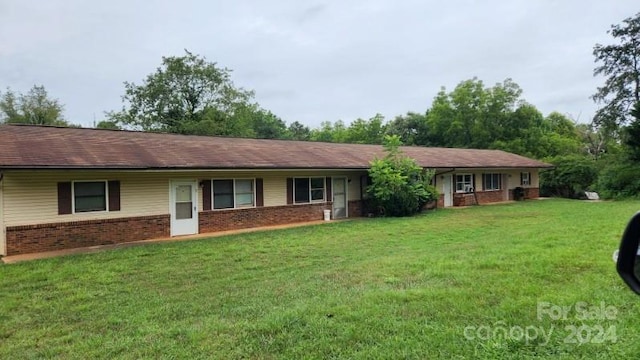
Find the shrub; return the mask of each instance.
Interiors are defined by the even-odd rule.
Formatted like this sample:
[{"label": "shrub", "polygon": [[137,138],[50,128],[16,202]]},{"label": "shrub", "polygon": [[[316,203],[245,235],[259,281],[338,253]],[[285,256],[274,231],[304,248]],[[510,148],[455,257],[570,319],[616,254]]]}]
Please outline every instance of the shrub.
[{"label": "shrub", "polygon": [[543,196],[555,196],[569,198],[578,198],[582,196],[585,190],[589,190],[596,181],[598,177],[598,170],[594,160],[580,155],[572,155],[568,156],[560,156],[547,160],[556,168],[540,173],[540,194]]},{"label": "shrub", "polygon": [[382,159],[376,159],[372,161],[369,173],[371,180],[371,185],[367,187],[367,192],[375,209],[387,216],[409,216],[421,211],[425,204],[436,199],[438,195],[435,187],[429,184],[433,175],[433,171],[426,171],[416,164],[415,160],[404,155],[400,150],[401,141],[398,136],[386,136],[384,142],[386,156]]},{"label": "shrub", "polygon": [[602,198],[613,198],[618,199],[623,198],[636,197],[640,197],[640,164],[629,162],[617,162],[607,165],[601,172],[597,184],[597,189]]}]

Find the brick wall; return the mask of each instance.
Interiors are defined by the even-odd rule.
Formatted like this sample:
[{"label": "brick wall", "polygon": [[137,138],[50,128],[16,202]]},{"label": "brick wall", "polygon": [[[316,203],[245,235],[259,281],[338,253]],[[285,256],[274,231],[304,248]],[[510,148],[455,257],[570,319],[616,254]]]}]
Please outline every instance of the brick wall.
[{"label": "brick wall", "polygon": [[492,203],[505,201],[505,192],[503,191],[478,191],[477,194],[478,201],[481,205],[482,204]]},{"label": "brick wall", "polygon": [[475,205],[476,203],[475,197],[473,193],[454,193],[453,196],[453,206],[466,206]]},{"label": "brick wall", "polygon": [[360,200],[352,200],[348,202],[348,217],[359,217],[363,216],[362,211],[362,201]]},{"label": "brick wall", "polygon": [[[525,199],[536,199],[540,197],[539,194],[539,188],[524,188],[524,193]],[[513,189],[509,189],[509,200],[514,200],[513,191]]]},{"label": "brick wall", "polygon": [[14,255],[101,245],[113,244],[157,238],[168,237],[170,233],[170,215],[165,215],[151,216],[98,220],[94,220],[7,227],[6,236],[7,255]]},{"label": "brick wall", "polygon": [[540,197],[539,194],[539,188],[525,188],[525,198],[528,199],[535,199]]},{"label": "brick wall", "polygon": [[255,227],[286,224],[300,222],[323,220],[323,211],[326,209],[332,210],[331,202],[324,203],[299,205],[292,205],[228,210],[216,210],[201,212],[199,214],[199,232],[203,233]]}]

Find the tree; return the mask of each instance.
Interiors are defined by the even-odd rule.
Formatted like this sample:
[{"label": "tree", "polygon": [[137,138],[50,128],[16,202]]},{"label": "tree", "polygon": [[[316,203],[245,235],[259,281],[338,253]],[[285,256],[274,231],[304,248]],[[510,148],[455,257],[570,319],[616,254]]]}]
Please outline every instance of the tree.
[{"label": "tree", "polygon": [[426,123],[426,115],[412,112],[408,112],[405,116],[397,116],[394,120],[387,124],[386,131],[387,135],[398,135],[403,144],[408,145],[423,144],[427,142],[421,139],[420,136],[426,136],[427,132]]},{"label": "tree", "polygon": [[346,142],[350,143],[371,144],[382,144],[386,129],[386,125],[384,122],[384,116],[377,114],[368,120],[361,119],[357,119],[351,123],[347,130],[348,133]]},{"label": "tree", "polygon": [[634,120],[624,129],[624,137],[623,137],[625,145],[627,146],[630,158],[634,161],[640,161],[640,102],[637,102],[633,108],[630,113]]},{"label": "tree", "polygon": [[541,173],[540,186],[542,196],[557,196],[569,198],[577,198],[582,196],[585,190],[589,190],[596,181],[598,177],[598,171],[594,160],[580,155],[572,155],[568,156],[563,156],[550,159],[548,161],[555,165],[555,168]]},{"label": "tree", "polygon": [[41,125],[66,126],[70,125],[64,119],[62,115],[63,111],[63,107],[57,99],[51,99],[43,86],[34,85],[27,94],[16,94],[9,87],[4,94],[0,94],[0,123],[11,123]]},{"label": "tree", "polygon": [[295,121],[289,125],[288,130],[287,128],[288,137],[294,140],[301,140],[305,141],[310,139],[311,131],[308,126],[306,126],[297,121]]},{"label": "tree", "polygon": [[118,130],[122,129],[118,126],[118,124],[112,121],[103,120],[103,121],[98,122],[95,126],[95,128],[100,129],[105,129]]},{"label": "tree", "polygon": [[[230,77],[230,69],[216,67],[216,63],[208,62],[205,58],[185,50],[185,55],[180,57],[163,57],[161,66],[153,73],[147,76],[142,85],[125,82],[125,95],[121,98],[125,104],[120,112],[107,112],[109,120],[136,129],[179,133],[216,134],[225,134],[227,122],[235,122],[237,113],[252,108],[253,92],[235,87]],[[211,125],[214,129],[208,129]]]},{"label": "tree", "polygon": [[509,79],[490,88],[486,88],[481,80],[475,78],[460,82],[452,92],[447,93],[443,87],[433,101],[432,106],[426,114],[426,123],[427,135],[417,134],[416,138],[419,145],[471,148],[488,148],[496,140],[508,141],[514,138],[519,132],[522,125],[513,121],[510,117],[521,102],[520,98],[522,91],[519,86]]},{"label": "tree", "polygon": [[629,110],[635,103],[640,102],[640,12],[634,16],[623,20],[622,24],[614,24],[608,32],[618,42],[610,45],[596,44],[593,51],[596,63],[600,64],[594,69],[594,76],[602,75],[606,77],[604,85],[597,88],[596,92],[592,97],[595,102],[604,104],[596,113],[594,120],[597,125],[616,130],[620,126],[626,124],[629,119]]},{"label": "tree", "polygon": [[331,142],[343,143],[347,142],[348,138],[348,130],[343,121],[339,120],[332,124],[330,121],[324,121],[320,123],[320,128],[311,130],[310,136],[310,140],[314,141]]},{"label": "tree", "polygon": [[253,114],[253,127],[256,138],[267,139],[279,139],[287,137],[287,127],[284,121],[270,111],[262,109],[257,109]]},{"label": "tree", "polygon": [[386,136],[384,140],[384,148],[387,155],[382,159],[372,160],[369,175],[373,183],[367,189],[367,193],[371,198],[373,207],[379,209],[385,216],[406,216],[414,214],[420,211],[426,203],[437,199],[437,193],[434,186],[429,185],[434,173],[422,168],[412,159],[403,154],[400,149],[401,142],[398,136]]}]

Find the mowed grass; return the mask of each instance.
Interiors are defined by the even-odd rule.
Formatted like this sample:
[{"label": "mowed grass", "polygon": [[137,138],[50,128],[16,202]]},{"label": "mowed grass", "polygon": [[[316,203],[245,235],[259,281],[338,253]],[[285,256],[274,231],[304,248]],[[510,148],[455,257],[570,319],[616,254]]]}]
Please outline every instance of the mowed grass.
[{"label": "mowed grass", "polygon": [[[366,219],[299,228],[192,241],[150,245],[0,266],[0,358],[116,358],[325,359],[338,358],[385,359],[470,358],[572,358],[633,359],[640,353],[640,298],[630,292],[618,277],[610,254],[616,249],[628,218],[640,209],[640,201],[594,203],[563,200],[543,200],[500,205],[441,210],[405,219]],[[564,318],[557,318],[554,306],[569,308]],[[539,316],[538,306],[551,310]],[[539,329],[550,335],[546,340]]]}]

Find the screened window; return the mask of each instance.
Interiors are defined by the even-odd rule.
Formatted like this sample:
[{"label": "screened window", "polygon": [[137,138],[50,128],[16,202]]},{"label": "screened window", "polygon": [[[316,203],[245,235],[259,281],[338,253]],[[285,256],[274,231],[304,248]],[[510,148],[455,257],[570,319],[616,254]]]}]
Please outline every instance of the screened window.
[{"label": "screened window", "polygon": [[325,197],[325,177],[316,177],[312,178],[294,178],[294,203],[306,203],[313,202],[324,201]]},{"label": "screened window", "polygon": [[78,213],[79,212],[105,211],[107,210],[107,181],[97,181],[95,182],[74,182],[73,185],[74,212]]},{"label": "screened window", "polygon": [[235,193],[236,207],[250,207],[254,205],[254,180],[249,180],[244,179],[242,180],[235,180]]},{"label": "screened window", "polygon": [[501,174],[497,174],[493,173],[495,174],[483,174],[483,184],[484,190],[500,190],[501,188]]},{"label": "screened window", "polygon": [[473,190],[473,176],[470,174],[457,174],[456,177],[456,192],[472,192]]},{"label": "screened window", "polygon": [[525,186],[529,186],[530,184],[530,173],[528,172],[525,172],[521,173],[521,185]]},{"label": "screened window", "polygon": [[250,207],[254,206],[254,179],[230,179],[228,180],[212,180],[213,189],[212,193],[213,199],[213,209],[224,209],[246,207]]}]

